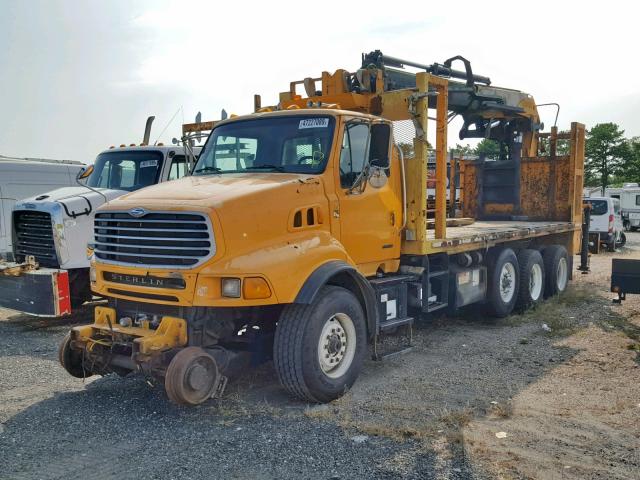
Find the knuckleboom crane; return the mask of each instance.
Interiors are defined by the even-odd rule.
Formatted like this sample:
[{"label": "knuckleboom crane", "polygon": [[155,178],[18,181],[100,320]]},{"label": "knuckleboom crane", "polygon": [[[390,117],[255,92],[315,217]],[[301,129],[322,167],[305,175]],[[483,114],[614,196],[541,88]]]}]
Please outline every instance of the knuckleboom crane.
[{"label": "knuckleboom crane", "polygon": [[[428,148],[426,132],[428,120],[436,120],[436,161],[435,238],[446,238],[447,126],[454,116],[462,116],[463,124],[458,138],[486,138],[499,142],[501,159],[514,187],[510,198],[517,213],[519,200],[520,161],[522,157],[534,157],[538,150],[538,132],[543,128],[533,96],[521,91],[492,85],[490,78],[473,73],[470,61],[461,56],[450,57],[443,63],[424,64],[386,55],[379,50],[362,55],[361,67],[353,73],[340,68],[332,74],[326,71],[318,78],[309,77],[291,82],[289,90],[280,94],[278,106],[262,107],[260,95],[254,96],[254,108],[256,112],[313,107],[338,108],[377,115],[393,121],[412,120],[415,126],[414,155],[418,162],[407,162],[407,174],[408,216],[408,224],[405,241],[405,251],[424,253],[424,240],[426,233],[426,187]],[[452,68],[454,61],[464,64],[464,71]],[[299,85],[303,85],[306,98],[296,92]],[[427,109],[436,109],[436,117],[429,117]],[[413,73],[407,66],[418,71]]]}]

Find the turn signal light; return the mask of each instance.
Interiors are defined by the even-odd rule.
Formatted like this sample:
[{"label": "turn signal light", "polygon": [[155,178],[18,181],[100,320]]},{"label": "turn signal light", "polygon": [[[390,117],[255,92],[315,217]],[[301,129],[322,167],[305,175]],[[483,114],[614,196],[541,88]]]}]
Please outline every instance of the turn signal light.
[{"label": "turn signal light", "polygon": [[267,283],[263,278],[257,277],[249,277],[244,279],[243,286],[243,294],[244,298],[249,299],[260,299],[269,298],[271,295],[271,291]]}]

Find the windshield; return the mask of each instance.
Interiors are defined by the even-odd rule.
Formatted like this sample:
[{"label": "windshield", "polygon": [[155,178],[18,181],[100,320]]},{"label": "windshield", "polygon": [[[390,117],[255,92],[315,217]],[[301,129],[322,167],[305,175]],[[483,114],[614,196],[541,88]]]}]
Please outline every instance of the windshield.
[{"label": "windshield", "polygon": [[591,203],[592,208],[591,215],[604,215],[608,213],[608,205],[606,200],[589,200],[590,205]]},{"label": "windshield", "polygon": [[91,187],[133,191],[157,183],[162,164],[163,154],[158,151],[114,151],[101,153],[96,159],[93,172],[87,180],[87,185]]},{"label": "windshield", "polygon": [[220,173],[233,173],[253,171],[266,172],[320,173],[324,170],[329,154],[335,121],[331,116],[295,116],[290,117],[268,118],[233,122],[216,127],[210,136],[193,171],[193,176]]}]

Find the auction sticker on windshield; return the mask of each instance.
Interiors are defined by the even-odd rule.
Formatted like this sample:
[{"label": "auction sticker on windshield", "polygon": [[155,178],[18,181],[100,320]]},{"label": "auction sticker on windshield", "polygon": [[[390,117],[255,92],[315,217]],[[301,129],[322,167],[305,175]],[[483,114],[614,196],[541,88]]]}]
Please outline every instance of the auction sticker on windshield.
[{"label": "auction sticker on windshield", "polygon": [[299,129],[314,128],[324,128],[328,127],[329,123],[329,118],[313,118],[311,119],[306,119],[300,120]]},{"label": "auction sticker on windshield", "polygon": [[140,164],[140,168],[152,167],[156,167],[158,164],[158,160],[145,160],[147,161],[142,161]]}]

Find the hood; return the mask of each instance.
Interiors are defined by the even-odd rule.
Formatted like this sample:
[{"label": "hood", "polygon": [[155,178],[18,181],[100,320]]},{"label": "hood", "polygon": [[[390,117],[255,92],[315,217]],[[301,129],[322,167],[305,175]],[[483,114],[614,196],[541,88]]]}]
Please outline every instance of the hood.
[{"label": "hood", "polygon": [[33,209],[38,210],[53,206],[53,204],[58,204],[62,205],[69,216],[76,214],[86,214],[93,211],[101,205],[108,201],[123,195],[127,191],[108,189],[94,189],[98,191],[91,190],[85,187],[78,186],[74,187],[65,187],[41,194],[16,202],[13,210]]},{"label": "hood", "polygon": [[320,185],[319,177],[307,174],[285,173],[253,173],[244,173],[185,177],[178,180],[159,184],[124,195],[114,202],[110,202],[110,206],[115,207],[120,203],[132,204],[168,202],[167,200],[186,204],[196,203],[206,206],[216,207],[230,200],[242,197],[265,193],[274,190],[295,188],[295,186],[314,185]]}]

